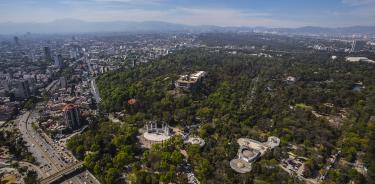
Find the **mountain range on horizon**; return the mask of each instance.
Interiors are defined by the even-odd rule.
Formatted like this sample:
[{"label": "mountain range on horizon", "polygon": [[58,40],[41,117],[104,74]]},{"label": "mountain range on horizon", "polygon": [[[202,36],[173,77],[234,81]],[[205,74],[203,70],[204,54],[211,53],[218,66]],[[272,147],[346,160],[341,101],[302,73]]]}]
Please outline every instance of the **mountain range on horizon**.
[{"label": "mountain range on horizon", "polygon": [[375,35],[375,26],[361,26],[339,27],[331,28],[327,27],[309,26],[294,28],[280,28],[258,27],[245,26],[237,27],[227,27],[211,25],[201,25],[197,26],[173,23],[158,21],[145,21],[141,22],[131,21],[121,21],[99,22],[91,22],[74,19],[61,19],[50,22],[40,23],[22,23],[6,22],[0,23],[0,34],[7,35],[12,35],[23,34],[28,32],[45,34],[50,33],[87,33],[110,32],[131,32],[129,33],[140,32],[225,32],[238,31],[247,32],[255,30],[265,32],[273,32],[283,34],[299,34],[303,35],[310,34],[345,35],[362,34]]}]

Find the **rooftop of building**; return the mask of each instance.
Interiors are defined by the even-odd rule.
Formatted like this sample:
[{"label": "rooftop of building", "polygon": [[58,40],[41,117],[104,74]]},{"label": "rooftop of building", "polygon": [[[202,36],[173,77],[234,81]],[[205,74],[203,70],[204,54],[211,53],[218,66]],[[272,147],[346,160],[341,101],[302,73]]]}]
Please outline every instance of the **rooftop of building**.
[{"label": "rooftop of building", "polygon": [[346,60],[350,62],[358,62],[363,61],[361,62],[375,63],[375,61],[372,60],[367,58],[368,57],[346,57]]},{"label": "rooftop of building", "polygon": [[188,143],[197,145],[201,146],[201,147],[205,145],[205,141],[201,138],[199,137],[189,137],[187,141]]},{"label": "rooftop of building", "polygon": [[63,111],[68,111],[78,107],[77,105],[73,104],[66,104],[63,109]]},{"label": "rooftop of building", "polygon": [[238,157],[230,161],[230,165],[232,169],[239,173],[243,173],[250,172],[251,170],[251,163],[261,156],[267,151],[271,149],[272,149],[280,144],[280,139],[276,137],[272,136],[269,136],[267,142],[260,142],[252,139],[246,138],[240,138],[236,141],[240,146],[239,150],[238,151]]},{"label": "rooftop of building", "polygon": [[194,83],[196,82],[201,78],[203,77],[208,73],[204,71],[197,71],[197,72],[187,75],[180,75],[180,77],[177,81],[177,82],[184,83]]}]

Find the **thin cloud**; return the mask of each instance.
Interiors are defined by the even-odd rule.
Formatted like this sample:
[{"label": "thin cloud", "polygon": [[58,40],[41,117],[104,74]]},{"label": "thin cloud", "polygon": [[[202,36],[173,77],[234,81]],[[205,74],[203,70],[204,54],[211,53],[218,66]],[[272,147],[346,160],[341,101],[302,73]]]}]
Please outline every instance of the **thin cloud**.
[{"label": "thin cloud", "polygon": [[375,14],[375,0],[341,0],[343,1],[341,2],[351,7],[346,11],[342,11],[338,13],[342,18],[342,19],[345,23],[346,20],[349,24],[355,22],[356,25],[367,25],[371,26],[375,25],[375,18],[374,20]]},{"label": "thin cloud", "polygon": [[333,27],[331,26],[366,25],[370,25],[375,23],[375,10],[375,0],[340,0],[338,4],[342,3],[341,8],[329,7],[329,11],[318,11],[313,14],[308,11],[304,12],[300,11],[295,12],[276,8],[271,6],[266,9],[258,8],[254,5],[250,6],[245,3],[243,8],[239,6],[231,7],[235,2],[229,1],[221,4],[213,3],[205,3],[201,6],[197,2],[189,4],[180,3],[176,3],[172,0],[59,0],[53,1],[21,0],[7,1],[5,2],[0,0],[0,3],[3,3],[0,9],[0,22],[48,22],[57,19],[73,18],[88,21],[163,21],[175,23],[194,25],[242,26],[260,26],[283,27],[294,27],[310,25],[326,26]]},{"label": "thin cloud", "polygon": [[120,4],[118,3],[127,4],[145,4],[154,5],[159,4],[164,2],[166,0],[89,0],[95,3],[99,3],[116,4]]},{"label": "thin cloud", "polygon": [[249,11],[242,11],[234,9],[228,9],[190,8],[182,8],[174,10],[176,12],[180,12],[178,17],[171,21],[178,23],[182,23],[192,25],[210,25],[233,26],[276,26],[280,27],[291,26],[296,26],[302,22],[299,22],[273,19],[271,13],[266,13],[248,10]]},{"label": "thin cloud", "polygon": [[165,0],[93,0],[91,1],[100,2],[121,2],[125,3],[134,2],[143,2],[141,3],[148,2],[161,2]]},{"label": "thin cloud", "polygon": [[375,0],[342,0],[343,3],[348,5],[357,6],[372,4],[375,4]]},{"label": "thin cloud", "polygon": [[272,14],[254,11],[241,11],[234,9],[199,8],[171,8],[173,9],[159,10],[131,9],[117,10],[99,10],[95,11],[89,10],[84,11],[80,10],[73,13],[74,17],[79,17],[84,20],[93,21],[164,21],[174,23],[193,25],[208,25],[231,26],[266,26],[289,27],[296,27],[303,24],[302,22],[273,19]]}]

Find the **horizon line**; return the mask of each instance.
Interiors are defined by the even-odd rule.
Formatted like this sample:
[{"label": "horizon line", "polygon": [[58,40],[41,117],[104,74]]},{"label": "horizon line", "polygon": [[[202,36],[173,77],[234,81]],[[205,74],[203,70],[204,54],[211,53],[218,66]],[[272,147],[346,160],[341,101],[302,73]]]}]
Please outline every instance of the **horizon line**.
[{"label": "horizon line", "polygon": [[108,23],[121,22],[142,23],[152,22],[159,23],[175,24],[176,25],[189,26],[194,27],[211,26],[225,28],[258,28],[279,29],[294,29],[310,27],[319,28],[339,29],[340,28],[362,27],[375,27],[375,25],[359,25],[337,26],[326,26],[312,25],[290,26],[283,27],[279,26],[278,27],[274,26],[261,26],[241,25],[227,26],[223,25],[207,24],[197,24],[199,25],[182,23],[181,23],[157,20],[146,20],[142,21],[124,20],[99,21],[84,20],[80,19],[70,18],[62,18],[60,19],[56,19],[49,21],[28,21],[22,22],[8,21],[4,21],[0,22],[0,24],[32,24],[48,24],[60,21],[78,21],[88,23]]}]

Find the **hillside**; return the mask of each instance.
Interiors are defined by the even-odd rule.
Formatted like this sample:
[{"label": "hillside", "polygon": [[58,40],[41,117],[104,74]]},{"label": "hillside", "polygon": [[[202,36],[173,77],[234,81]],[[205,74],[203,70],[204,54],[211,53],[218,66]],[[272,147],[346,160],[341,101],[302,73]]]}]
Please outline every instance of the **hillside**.
[{"label": "hillside", "polygon": [[[110,178],[125,172],[131,181],[142,183],[151,183],[151,181],[176,182],[184,180],[183,176],[178,175],[181,164],[179,149],[187,150],[188,157],[196,175],[202,183],[244,183],[254,181],[272,183],[293,183],[298,182],[277,166],[290,153],[306,158],[304,176],[314,178],[326,166],[331,155],[341,151],[342,161],[327,176],[329,181],[337,183],[348,182],[347,174],[358,184],[367,180],[353,168],[342,163],[360,161],[369,167],[369,175],[373,172],[374,162],[373,147],[369,140],[374,140],[373,123],[369,120],[375,109],[375,66],[363,63],[348,63],[341,61],[330,62],[329,56],[304,54],[293,58],[285,57],[267,59],[242,54],[234,55],[198,49],[183,51],[173,54],[153,63],[143,64],[134,68],[108,73],[98,78],[98,84],[103,100],[100,105],[103,112],[116,112],[121,111],[126,114],[121,120],[124,124],[108,123],[104,118],[98,126],[71,140],[68,146],[84,160],[87,167],[105,183],[114,182]],[[182,145],[179,138],[173,139],[162,146],[146,150],[142,149],[135,138],[137,134],[136,129],[141,127],[149,120],[158,120],[166,122],[172,126],[183,128],[190,125],[200,125],[191,133],[205,139],[206,145],[202,148]],[[235,143],[237,138],[246,137],[264,142],[268,136],[278,136],[282,144],[253,165],[253,172],[246,174],[235,173],[229,166],[229,160],[236,156],[238,147]],[[198,89],[193,92],[184,91],[176,93],[173,84],[180,74],[187,74],[198,70],[207,71],[207,75]],[[353,86],[360,81],[367,87],[353,91]],[[117,164],[119,158],[125,158],[124,164]],[[131,99],[136,99],[136,104],[127,102]],[[87,150],[93,153],[84,155]],[[296,80],[288,80],[293,76]]]}]

